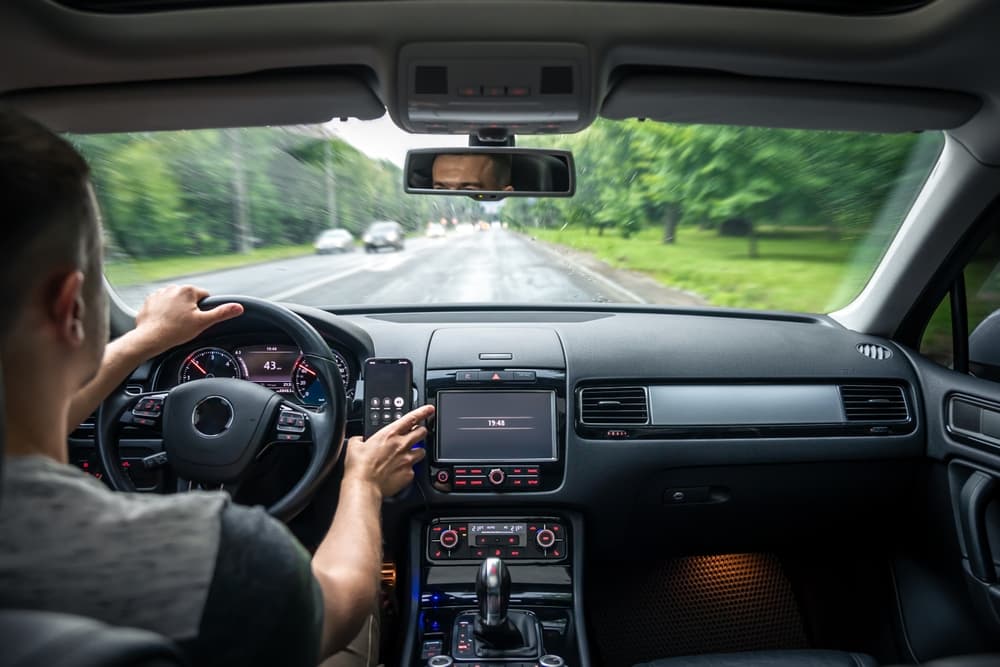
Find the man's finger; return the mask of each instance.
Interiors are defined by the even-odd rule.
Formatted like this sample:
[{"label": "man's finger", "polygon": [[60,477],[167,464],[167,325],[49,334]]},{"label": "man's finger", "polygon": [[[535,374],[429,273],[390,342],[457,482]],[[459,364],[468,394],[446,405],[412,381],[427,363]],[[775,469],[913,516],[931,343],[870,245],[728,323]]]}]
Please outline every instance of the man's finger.
[{"label": "man's finger", "polygon": [[348,447],[352,447],[361,445],[364,441],[363,436],[352,436],[348,441]]},{"label": "man's finger", "polygon": [[411,411],[395,422],[392,426],[394,432],[398,434],[405,434],[410,432],[417,426],[419,422],[433,415],[434,411],[434,407],[429,405],[425,405]]},{"label": "man's finger", "polygon": [[401,436],[397,449],[400,451],[404,451],[410,449],[417,443],[421,441],[426,437],[428,432],[425,427],[419,427],[406,434]]},{"label": "man's finger", "polygon": [[191,292],[195,298],[196,301],[200,301],[210,295],[209,291],[203,288],[192,285],[186,285],[181,288],[187,290]]},{"label": "man's finger", "polygon": [[411,452],[408,456],[410,460],[410,465],[417,463],[424,459],[426,456],[426,450],[422,448],[411,449]]},{"label": "man's finger", "polygon": [[244,311],[243,305],[236,303],[226,303],[206,311],[201,311],[199,316],[207,325],[215,324],[242,315]]},{"label": "man's finger", "polygon": [[419,427],[405,434],[397,434],[396,437],[394,448],[397,453],[401,453],[410,449],[417,443],[424,439],[429,431],[424,427]]}]

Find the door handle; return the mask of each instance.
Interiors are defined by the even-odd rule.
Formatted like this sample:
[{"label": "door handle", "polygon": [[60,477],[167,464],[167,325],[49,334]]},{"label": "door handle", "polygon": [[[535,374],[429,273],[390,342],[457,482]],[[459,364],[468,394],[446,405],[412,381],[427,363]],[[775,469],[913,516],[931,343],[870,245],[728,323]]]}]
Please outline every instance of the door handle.
[{"label": "door handle", "polygon": [[959,517],[968,555],[970,572],[980,581],[987,584],[997,583],[996,570],[990,548],[986,524],[986,510],[998,487],[997,479],[980,471],[974,471],[963,485],[960,495]]}]

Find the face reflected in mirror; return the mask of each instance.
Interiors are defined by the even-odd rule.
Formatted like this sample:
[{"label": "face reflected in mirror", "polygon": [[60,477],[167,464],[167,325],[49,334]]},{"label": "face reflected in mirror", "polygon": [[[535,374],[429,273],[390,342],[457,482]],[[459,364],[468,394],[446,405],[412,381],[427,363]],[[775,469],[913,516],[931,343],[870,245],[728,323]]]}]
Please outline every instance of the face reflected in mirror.
[{"label": "face reflected in mirror", "polygon": [[441,154],[434,159],[432,170],[433,188],[438,190],[514,191],[511,182],[511,159],[509,155],[489,154]]}]

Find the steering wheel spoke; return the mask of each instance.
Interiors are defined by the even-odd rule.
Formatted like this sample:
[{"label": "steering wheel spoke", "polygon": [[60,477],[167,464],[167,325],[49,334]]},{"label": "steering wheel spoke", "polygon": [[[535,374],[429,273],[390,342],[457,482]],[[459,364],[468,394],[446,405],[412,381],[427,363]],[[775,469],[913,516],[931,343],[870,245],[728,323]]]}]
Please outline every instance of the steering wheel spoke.
[{"label": "steering wheel spoke", "polygon": [[134,402],[131,409],[123,411],[119,421],[121,425],[134,425],[162,431],[162,420],[165,403],[169,392],[156,392],[154,393],[145,393],[134,396]]},{"label": "steering wheel spoke", "polygon": [[282,445],[306,443],[311,443],[312,435],[310,413],[306,410],[288,402],[282,402],[279,407],[272,434],[274,444]]}]

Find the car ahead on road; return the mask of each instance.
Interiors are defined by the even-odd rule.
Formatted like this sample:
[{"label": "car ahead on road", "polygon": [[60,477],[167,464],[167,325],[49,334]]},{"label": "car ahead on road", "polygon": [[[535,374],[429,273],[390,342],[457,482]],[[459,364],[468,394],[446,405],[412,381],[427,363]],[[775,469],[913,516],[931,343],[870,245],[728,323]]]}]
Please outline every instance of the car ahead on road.
[{"label": "car ahead on road", "polygon": [[[358,602],[352,631],[372,612],[382,620],[363,635],[371,663],[395,666],[754,667],[997,665],[1000,646],[1000,353],[1000,109],[998,0],[324,1],[214,0],[19,0],[0,4],[0,62],[0,99],[63,133],[86,156],[115,253],[106,268],[113,338],[129,334],[145,295],[197,268],[202,287],[243,300],[247,312],[137,366],[54,456],[128,494],[152,530],[157,519],[143,509],[192,490],[191,507],[207,500],[263,507],[311,554],[352,509],[337,501],[349,449],[342,442],[395,423],[409,401],[436,406],[409,489],[390,499],[371,493],[380,518],[360,523],[330,553],[342,555],[346,603],[358,582],[382,581],[378,609]],[[183,607],[186,631],[157,623],[170,604],[173,578],[238,564],[181,558],[183,544],[172,545],[169,579],[124,515],[95,512],[59,541],[76,559],[41,591],[80,593],[79,599],[34,594],[43,577],[19,578],[15,562],[44,562],[53,552],[0,539],[0,667],[22,655],[29,664],[78,665],[105,651],[127,664],[146,648],[170,664],[205,643],[239,661],[258,638],[288,657],[269,664],[313,667],[317,637],[285,645],[327,614],[278,588],[284,562],[251,573],[259,586],[214,585],[207,596],[230,624],[191,641],[208,603]],[[329,210],[353,227],[375,220],[449,220],[448,242],[413,239],[405,254],[346,258],[336,270],[294,245],[249,251],[248,238],[302,239]],[[518,171],[513,155],[528,148],[565,151],[567,178],[556,184],[555,170]],[[249,622],[244,595],[276,589],[275,625]],[[408,151],[428,148],[449,157],[450,176],[424,159],[422,180],[409,180]],[[193,429],[202,403],[218,407],[220,434]],[[362,238],[368,251],[404,242],[397,222],[391,231]],[[39,396],[7,383],[9,403],[49,400],[40,381]],[[53,611],[98,617],[82,635]],[[504,233],[473,233],[479,220],[502,220]],[[27,580],[29,593],[14,606],[7,591]],[[146,551],[137,562],[120,557],[127,546]],[[411,193],[414,183],[456,191]],[[242,410],[246,396],[274,409]],[[24,222],[5,209],[5,229]],[[156,603],[134,592],[153,586]]]},{"label": "car ahead on road", "polygon": [[446,227],[439,223],[428,223],[426,230],[426,236],[429,238],[440,238],[446,236]]},{"label": "car ahead on road", "polygon": [[404,230],[400,223],[393,221],[379,221],[371,224],[362,237],[366,253],[377,252],[385,248],[401,251],[404,249]]},{"label": "car ahead on road", "polygon": [[353,235],[349,231],[339,228],[324,231],[318,237],[314,244],[314,248],[317,254],[324,254],[353,252],[355,247]]}]

